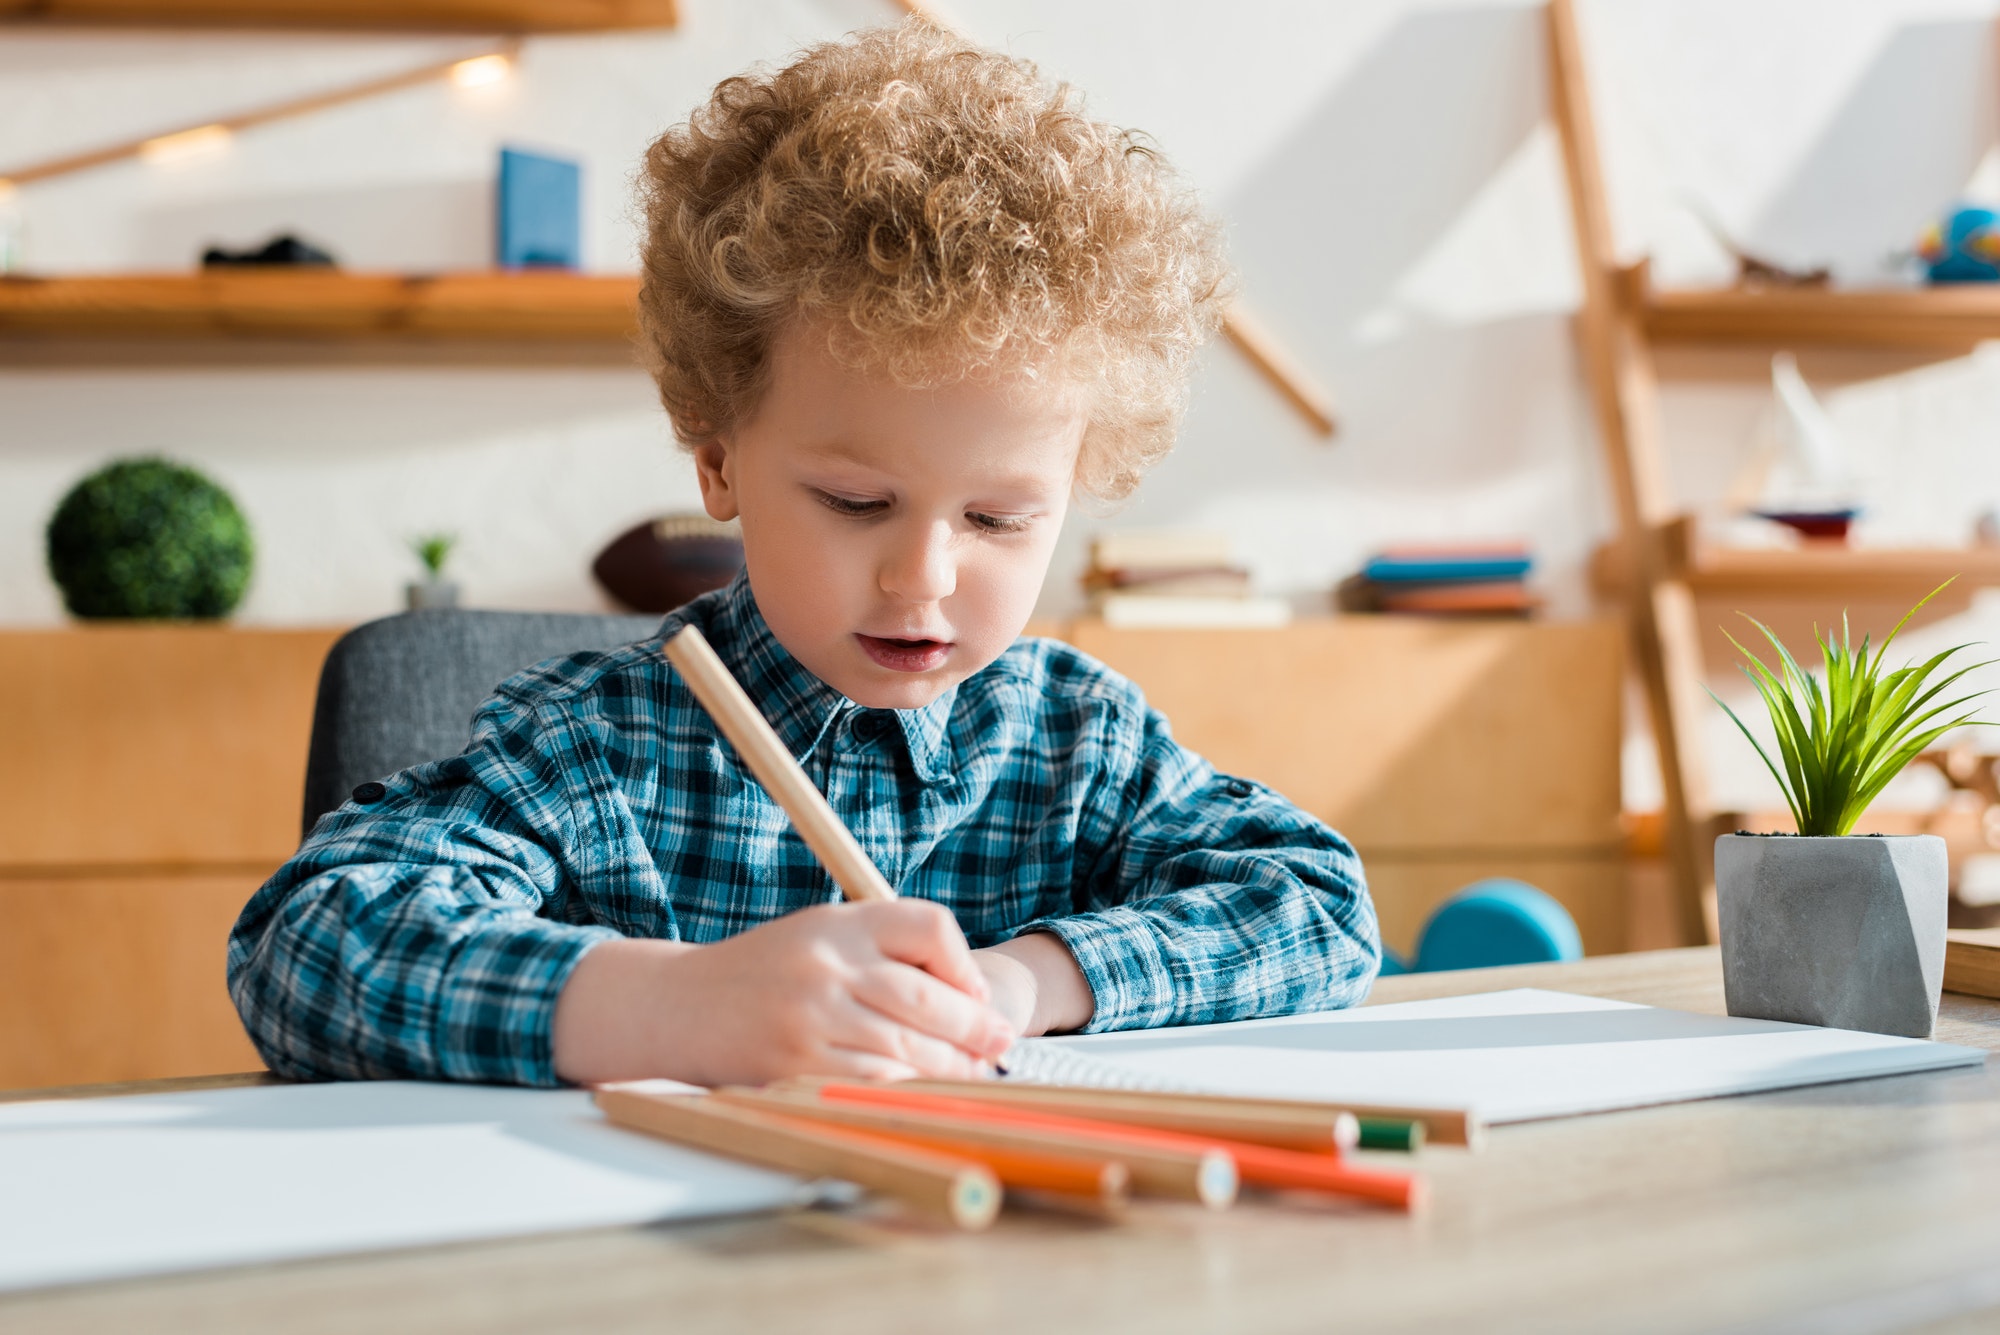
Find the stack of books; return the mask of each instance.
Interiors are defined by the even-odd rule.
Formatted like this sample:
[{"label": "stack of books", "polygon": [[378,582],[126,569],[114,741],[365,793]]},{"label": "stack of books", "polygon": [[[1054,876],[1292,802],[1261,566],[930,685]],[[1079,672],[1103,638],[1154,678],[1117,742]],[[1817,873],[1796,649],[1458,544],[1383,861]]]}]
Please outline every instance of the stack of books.
[{"label": "stack of books", "polygon": [[1335,594],[1340,610],[1448,616],[1528,616],[1540,603],[1525,583],[1533,562],[1527,547],[1512,543],[1395,548],[1373,555],[1360,573],[1342,582]]},{"label": "stack of books", "polygon": [[1249,571],[1236,562],[1229,538],[1219,532],[1138,530],[1100,536],[1093,541],[1090,564],[1082,580],[1092,611],[1111,626],[1133,628],[1196,627],[1264,627],[1284,625],[1290,618],[1290,605],[1282,600],[1253,596]]}]

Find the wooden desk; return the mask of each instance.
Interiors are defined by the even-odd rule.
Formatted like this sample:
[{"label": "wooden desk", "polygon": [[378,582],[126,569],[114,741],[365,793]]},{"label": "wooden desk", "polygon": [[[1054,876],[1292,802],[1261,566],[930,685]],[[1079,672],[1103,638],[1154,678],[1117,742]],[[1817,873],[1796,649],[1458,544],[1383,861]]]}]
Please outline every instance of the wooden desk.
[{"label": "wooden desk", "polygon": [[[2000,1307],[2000,1067],[1980,1067],[1496,1129],[1484,1152],[1427,1151],[1436,1209],[1421,1221],[1345,1207],[1253,1203],[1222,1214],[1154,1205],[1116,1228],[1052,1216],[1008,1215],[988,1235],[938,1235],[887,1215],[802,1214],[582,1234],[236,1270],[0,1299],[0,1327],[10,1332],[345,1330],[687,1332],[811,1329],[817,1335],[952,1331],[1133,1332],[1461,1330],[1487,1332],[1989,1330],[1973,1312]],[[1377,1003],[1529,984],[1720,1013],[1719,954],[1696,948],[1523,968],[1387,979],[1377,990]],[[1939,1038],[2000,1049],[2000,1003],[1947,994]]]}]

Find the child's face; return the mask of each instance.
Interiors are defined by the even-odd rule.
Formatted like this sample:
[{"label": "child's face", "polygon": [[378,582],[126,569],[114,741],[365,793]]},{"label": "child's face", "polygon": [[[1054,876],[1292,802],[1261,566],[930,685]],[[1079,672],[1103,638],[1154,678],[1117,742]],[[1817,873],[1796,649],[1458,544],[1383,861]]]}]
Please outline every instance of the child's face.
[{"label": "child's face", "polygon": [[773,344],[769,384],[754,414],[731,433],[695,453],[707,511],[716,519],[740,518],[750,580],[760,609],[780,642],[811,672],[855,702],[877,708],[918,708],[993,661],[1014,641],[1033,609],[1068,502],[1086,419],[1083,397],[1066,388],[1016,381],[913,389],[853,372],[835,360],[816,331],[792,328]]}]

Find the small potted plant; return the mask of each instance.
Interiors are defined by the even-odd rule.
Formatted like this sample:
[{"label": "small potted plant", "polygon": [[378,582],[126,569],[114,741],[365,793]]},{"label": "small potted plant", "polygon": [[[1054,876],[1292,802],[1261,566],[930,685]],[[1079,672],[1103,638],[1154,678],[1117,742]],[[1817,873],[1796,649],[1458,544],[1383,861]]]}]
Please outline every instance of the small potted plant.
[{"label": "small potted plant", "polygon": [[409,610],[452,608],[458,605],[459,588],[457,584],[443,578],[443,569],[457,541],[455,534],[436,533],[411,539],[410,546],[425,570],[424,580],[406,585],[406,603]]},{"label": "small potted plant", "polygon": [[1844,615],[1839,639],[1816,636],[1824,668],[1820,678],[1804,670],[1769,628],[1747,616],[1777,652],[1775,671],[1730,637],[1770,715],[1776,734],[1777,761],[1724,704],[1778,782],[1797,825],[1796,835],[1721,835],[1716,844],[1716,880],[1727,1008],[1734,1015],[1927,1038],[1935,1022],[1941,991],[1948,893],[1947,845],[1935,835],[1888,836],[1850,833],[1859,816],[1908,763],[1949,729],[1977,721],[1963,707],[1986,691],[1942,699],[1976,664],[1945,670],[1962,645],[1888,672],[1883,658],[1897,633],[1942,585],[1905,615],[1878,648],[1853,644]]}]

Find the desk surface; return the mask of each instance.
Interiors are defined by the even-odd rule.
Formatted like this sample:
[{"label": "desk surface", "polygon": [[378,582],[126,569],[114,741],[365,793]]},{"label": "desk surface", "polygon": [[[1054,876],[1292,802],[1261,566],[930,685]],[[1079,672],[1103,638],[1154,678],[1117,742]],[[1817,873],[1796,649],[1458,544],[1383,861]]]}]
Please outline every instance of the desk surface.
[{"label": "desk surface", "polygon": [[[1219,1215],[1171,1205],[1146,1206],[1118,1227],[1050,1215],[1007,1215],[986,1235],[944,1235],[902,1222],[889,1212],[799,1214],[580,1234],[246,1269],[40,1293],[0,1300],[0,1326],[11,1332],[342,1330],[692,1332],[809,1328],[819,1335],[1002,1330],[1122,1332],[1479,1330],[1483,1332],[1987,1330],[2000,1294],[2000,1063],[1987,1066],[1498,1128],[1481,1153],[1432,1148],[1423,1157],[1435,1190],[1434,1210],[1417,1220],[1350,1207],[1251,1203]],[[1377,1003],[1531,985],[1721,1014],[1720,958],[1713,948],[1597,958],[1577,964],[1384,979]],[[2000,1050],[2000,1002],[1946,994],[1938,1038]]]}]

